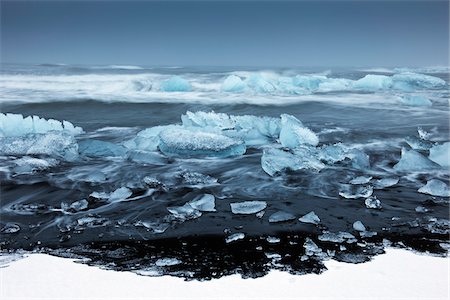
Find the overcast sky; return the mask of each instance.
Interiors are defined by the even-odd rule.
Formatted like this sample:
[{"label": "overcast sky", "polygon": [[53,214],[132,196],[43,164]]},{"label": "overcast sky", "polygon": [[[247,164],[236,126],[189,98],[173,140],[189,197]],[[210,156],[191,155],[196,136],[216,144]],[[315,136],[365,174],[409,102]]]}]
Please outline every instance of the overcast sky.
[{"label": "overcast sky", "polygon": [[222,66],[426,66],[448,65],[448,36],[449,32],[448,1],[320,1],[258,2],[254,1],[236,2],[205,1],[201,2],[111,1],[94,2],[80,1],[30,1],[12,2],[1,0],[1,62],[24,63],[121,64],[187,66],[205,65]]}]

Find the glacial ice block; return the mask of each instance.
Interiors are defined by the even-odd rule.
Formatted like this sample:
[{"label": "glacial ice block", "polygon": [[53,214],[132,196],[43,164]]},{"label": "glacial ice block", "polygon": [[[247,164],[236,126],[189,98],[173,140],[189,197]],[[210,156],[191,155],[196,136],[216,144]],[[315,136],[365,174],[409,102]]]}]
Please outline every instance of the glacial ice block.
[{"label": "glacial ice block", "polygon": [[309,91],[314,91],[318,89],[319,89],[320,84],[324,82],[328,79],[326,76],[318,75],[296,75],[292,80],[292,84],[295,86],[303,88]]},{"label": "glacial ice block", "polygon": [[406,148],[402,148],[401,157],[400,161],[396,164],[393,168],[398,171],[425,171],[435,169],[440,167],[439,165],[421,154],[413,150],[407,150]]},{"label": "glacial ice block", "polygon": [[243,201],[245,202],[240,202],[230,203],[230,205],[232,213],[237,214],[255,214],[263,210],[267,207],[267,203],[264,201]]},{"label": "glacial ice block", "polygon": [[347,199],[351,199],[366,198],[370,197],[373,193],[373,187],[369,185],[365,186],[359,185],[343,184],[345,185],[341,185],[341,189],[339,193],[340,196]]},{"label": "glacial ice block", "polygon": [[214,212],[216,211],[215,206],[215,199],[214,195],[210,194],[204,194],[189,202],[189,205],[195,209],[196,209],[203,212]]},{"label": "glacial ice block", "polygon": [[174,128],[165,130],[160,133],[160,141],[159,148],[161,152],[168,156],[193,157],[223,157],[236,156],[244,154],[246,150],[245,144],[242,141],[230,138],[226,136],[214,133],[198,131],[192,131],[184,129],[175,129]]},{"label": "glacial ice block", "polygon": [[188,203],[187,203],[182,206],[180,206],[168,207],[167,210],[175,217],[182,220],[187,220],[199,218],[202,214],[200,211],[194,208]]},{"label": "glacial ice block", "polygon": [[439,145],[433,146],[430,150],[429,159],[439,164],[440,166],[445,167],[450,167],[450,142],[446,142],[446,143]]},{"label": "glacial ice block", "polygon": [[433,179],[428,181],[426,185],[422,187],[418,190],[420,193],[429,194],[435,196],[446,197],[450,197],[450,192],[449,188],[447,184],[441,181],[436,179]]},{"label": "glacial ice block", "polygon": [[15,165],[14,169],[13,170],[15,174],[31,174],[40,171],[45,170],[54,166],[58,165],[59,161],[51,158],[49,159],[34,158],[34,157],[25,156],[18,159],[12,160]]},{"label": "glacial ice block", "polygon": [[444,80],[434,76],[408,72],[402,73],[393,75],[392,77],[394,88],[398,89],[407,90],[411,90],[417,88],[428,89],[445,87],[446,83]]},{"label": "glacial ice block", "polygon": [[405,95],[400,98],[400,100],[403,104],[411,106],[431,106],[432,104],[432,102],[427,98],[422,96],[412,95]]},{"label": "glacial ice block", "polygon": [[353,229],[357,231],[362,232],[366,231],[366,227],[364,225],[361,221],[357,221],[353,223]]},{"label": "glacial ice block", "polygon": [[113,143],[99,140],[85,140],[80,142],[79,143],[79,151],[81,155],[92,157],[120,157],[125,156],[126,152],[126,148],[120,145],[117,145]]},{"label": "glacial ice block", "polygon": [[281,117],[281,128],[279,138],[280,142],[283,146],[288,148],[293,149],[303,144],[308,144],[316,147],[319,141],[317,135],[306,127],[304,127],[300,120],[291,115],[283,114]]},{"label": "glacial ice block", "polygon": [[160,83],[160,90],[167,92],[184,92],[193,90],[191,85],[188,81],[183,78],[179,76],[174,76]]},{"label": "glacial ice block", "polygon": [[320,219],[315,213],[316,212],[312,211],[307,214],[299,218],[299,221],[305,223],[315,224],[315,225],[319,224],[321,220]]},{"label": "glacial ice block", "polygon": [[228,92],[232,92],[236,93],[237,92],[241,92],[245,90],[247,86],[242,80],[241,78],[235,75],[229,75],[224,81],[221,87],[222,91]]},{"label": "glacial ice block", "polygon": [[68,161],[72,161],[78,158],[78,146],[73,135],[65,131],[49,131],[46,133],[31,133],[21,136],[0,137],[0,154],[5,155],[15,155],[19,156],[24,155],[46,155],[55,158],[57,158]]},{"label": "glacial ice block", "polygon": [[285,222],[290,221],[296,219],[295,215],[292,214],[288,212],[282,211],[277,211],[269,216],[269,222],[272,223]]},{"label": "glacial ice block", "polygon": [[0,137],[10,137],[21,136],[32,133],[37,133],[41,134],[46,133],[50,131],[65,131],[73,135],[77,135],[83,133],[82,127],[76,127],[71,123],[67,121],[59,121],[51,119],[46,120],[37,116],[29,116],[24,118],[22,114],[14,114],[8,113],[6,114],[0,113]]},{"label": "glacial ice block", "polygon": [[248,86],[256,92],[259,93],[272,93],[276,91],[276,86],[275,82],[266,76],[264,76],[260,74],[251,74],[245,81],[246,85]]},{"label": "glacial ice block", "polygon": [[360,79],[355,81],[353,85],[354,88],[363,90],[372,91],[379,90],[383,90],[391,88],[393,84],[392,78],[388,76],[382,75],[376,75],[370,74]]},{"label": "glacial ice block", "polygon": [[296,149],[299,150],[293,153],[279,149],[273,148],[268,148],[263,150],[263,154],[261,158],[261,164],[264,171],[271,176],[288,169],[295,171],[305,169],[320,170],[326,166],[315,157],[315,153],[309,148]]},{"label": "glacial ice block", "polygon": [[374,181],[374,189],[383,189],[389,187],[391,187],[395,185],[399,182],[399,178],[395,177],[391,177],[393,178],[386,178],[378,179]]}]

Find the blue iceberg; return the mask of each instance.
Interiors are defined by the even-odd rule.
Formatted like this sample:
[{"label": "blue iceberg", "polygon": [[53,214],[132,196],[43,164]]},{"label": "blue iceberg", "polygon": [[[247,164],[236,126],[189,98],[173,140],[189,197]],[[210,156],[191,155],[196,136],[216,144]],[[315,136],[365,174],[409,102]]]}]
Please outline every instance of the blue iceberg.
[{"label": "blue iceberg", "polygon": [[170,92],[185,92],[193,90],[191,85],[188,81],[183,78],[179,76],[174,76],[160,83],[160,89],[161,91]]}]

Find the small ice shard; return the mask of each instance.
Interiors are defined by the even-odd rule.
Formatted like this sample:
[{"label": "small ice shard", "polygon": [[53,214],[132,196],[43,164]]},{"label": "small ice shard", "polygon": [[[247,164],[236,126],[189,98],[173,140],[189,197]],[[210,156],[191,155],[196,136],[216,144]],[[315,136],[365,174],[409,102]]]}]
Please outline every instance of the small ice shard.
[{"label": "small ice shard", "polygon": [[320,170],[326,166],[318,160],[309,148],[297,148],[295,153],[293,153],[279,149],[273,148],[268,148],[263,150],[263,154],[261,158],[261,165],[264,171],[271,176],[273,176],[285,170],[291,170],[296,171],[304,169]]},{"label": "small ice shard", "polygon": [[164,184],[154,177],[149,176],[145,176],[142,180],[145,185],[150,188],[165,190],[166,190],[166,186]]},{"label": "small ice shard", "polygon": [[439,145],[433,146],[430,150],[429,159],[439,164],[440,166],[445,167],[450,167],[450,142],[446,142],[446,143]]},{"label": "small ice shard", "polygon": [[353,85],[354,88],[364,90],[370,91],[383,90],[391,88],[393,84],[392,78],[388,76],[382,75],[377,75],[369,74],[364,77],[355,81]]},{"label": "small ice shard", "polygon": [[329,232],[323,232],[323,234],[319,236],[318,237],[318,238],[320,241],[337,243],[342,243],[346,241],[347,240],[351,240],[355,239],[355,236],[347,232],[339,232],[338,234]]},{"label": "small ice shard", "polygon": [[399,178],[395,177],[391,178],[385,178],[379,179],[374,181],[374,189],[382,189],[394,186],[394,185],[398,184],[399,180]]},{"label": "small ice shard", "polygon": [[271,244],[275,243],[279,243],[281,241],[280,238],[270,236],[269,235],[266,239],[268,243],[272,243]]},{"label": "small ice shard", "polygon": [[246,146],[242,141],[219,134],[209,132],[193,131],[182,129],[175,129],[171,129],[163,130],[160,134],[160,141],[159,148],[161,152],[168,156],[194,157],[203,156],[225,157],[232,156],[238,156],[244,154],[246,150]]},{"label": "small ice shard", "polygon": [[259,212],[255,215],[257,218],[261,218],[260,219],[264,216],[265,212],[264,210]]},{"label": "small ice shard", "polygon": [[267,207],[267,203],[264,201],[243,201],[245,202],[240,202],[230,203],[232,213],[237,214],[254,214],[259,212],[263,210]]},{"label": "small ice shard", "polygon": [[427,184],[419,189],[418,192],[435,196],[446,197],[450,197],[450,192],[449,188],[447,184],[439,180],[436,179],[432,179],[427,182]]},{"label": "small ice shard", "polygon": [[360,235],[360,237],[365,238],[369,238],[377,235],[377,232],[371,231],[363,231],[359,233]]},{"label": "small ice shard", "polygon": [[221,88],[223,90],[221,91],[230,92],[241,92],[246,89],[247,86],[246,85],[242,80],[241,78],[235,75],[229,75],[224,81]]},{"label": "small ice shard", "polygon": [[303,245],[303,246],[305,250],[305,254],[308,256],[319,256],[319,257],[323,256],[323,253],[321,248],[319,248],[317,244],[309,238],[306,238],[305,242]]},{"label": "small ice shard", "polygon": [[371,209],[380,209],[382,208],[381,203],[382,202],[375,197],[377,196],[372,196],[365,199],[365,204],[366,208]]},{"label": "small ice shard", "polygon": [[177,265],[183,262],[176,258],[159,258],[155,263],[156,266],[161,267],[165,267]]},{"label": "small ice shard", "polygon": [[55,159],[45,159],[37,158],[26,156],[23,157],[12,161],[16,166],[12,169],[15,174],[32,174],[36,172],[42,171],[55,166],[59,164],[59,161]]},{"label": "small ice shard", "polygon": [[360,232],[366,231],[366,228],[365,227],[361,221],[357,221],[353,223],[353,229]]},{"label": "small ice shard", "polygon": [[269,222],[271,223],[284,222],[294,220],[296,219],[296,216],[288,212],[282,211],[277,211],[269,216]]},{"label": "small ice shard", "polygon": [[113,143],[99,140],[87,140],[79,142],[79,151],[81,155],[91,157],[120,157],[125,156],[126,152],[126,148],[120,145],[117,145]]},{"label": "small ice shard", "polygon": [[296,148],[301,145],[306,144],[316,146],[319,142],[317,135],[309,129],[303,126],[300,120],[299,120],[293,116],[286,114],[281,114],[281,128],[279,138],[280,142],[284,147],[292,149]]},{"label": "small ice shard", "polygon": [[154,233],[159,234],[163,233],[169,228],[170,224],[166,223],[152,222],[143,221],[139,220],[133,225],[138,226],[142,226],[150,230]]},{"label": "small ice shard", "polygon": [[428,150],[433,146],[432,142],[417,138],[418,137],[409,137],[405,138],[405,140],[412,149],[417,150]]},{"label": "small ice shard", "polygon": [[393,168],[398,171],[427,171],[431,169],[435,169],[440,167],[438,164],[430,160],[426,157],[419,153],[413,150],[407,150],[406,148],[402,148],[401,157],[400,161],[396,164]]},{"label": "small ice shard", "polygon": [[226,237],[225,241],[226,243],[230,243],[235,241],[240,240],[245,238],[245,234],[243,233],[236,233],[232,234],[227,237]]},{"label": "small ice shard", "polygon": [[194,208],[188,203],[186,203],[186,204],[182,206],[168,207],[167,210],[178,219],[187,220],[199,218],[202,214],[200,211]]},{"label": "small ice shard", "polygon": [[0,231],[2,233],[6,234],[10,234],[17,233],[21,229],[19,225],[14,223],[7,223]]},{"label": "small ice shard", "polygon": [[71,213],[79,212],[80,211],[85,210],[88,208],[89,204],[87,200],[85,199],[84,199],[77,201],[73,202],[70,206],[64,203],[61,203],[61,209],[64,211]]},{"label": "small ice shard", "polygon": [[321,220],[320,219],[315,213],[316,212],[312,211],[307,214],[299,218],[299,222],[300,221],[304,223],[319,224]]},{"label": "small ice shard", "polygon": [[180,174],[182,180],[184,184],[191,185],[213,185],[217,184],[217,179],[208,175],[196,172],[191,172],[187,171]]},{"label": "small ice shard", "polygon": [[425,131],[422,127],[418,127],[417,129],[418,133],[420,139],[428,141],[431,135],[429,132]]},{"label": "small ice shard", "polygon": [[193,90],[191,85],[188,81],[183,78],[179,76],[174,76],[160,83],[160,90],[167,92],[184,92]]},{"label": "small ice shard", "polygon": [[189,202],[189,205],[198,210],[204,212],[214,212],[216,211],[215,206],[215,199],[214,195],[210,194],[204,194],[197,197],[193,200]]},{"label": "small ice shard", "polygon": [[429,211],[428,209],[422,206],[417,206],[415,209],[416,212],[419,213],[425,213]]},{"label": "small ice shard", "polygon": [[351,199],[366,198],[370,197],[373,193],[373,187],[369,185],[370,186],[350,185],[343,185],[341,186],[341,190],[339,193],[340,196],[347,199]]},{"label": "small ice shard", "polygon": [[68,134],[73,135],[77,135],[83,133],[83,129],[79,127],[76,127],[71,123],[67,121],[62,121],[62,122],[52,119],[47,120],[43,118],[36,116],[29,116],[24,118],[21,114],[4,113],[0,113],[0,137],[13,137],[24,136],[28,134],[44,134],[51,131],[64,131]]},{"label": "small ice shard", "polygon": [[132,195],[132,191],[128,188],[126,187],[122,187],[117,189],[110,194],[108,198],[108,201],[113,202],[117,202],[122,201],[128,198]]},{"label": "small ice shard", "polygon": [[401,96],[400,100],[403,104],[411,106],[431,106],[432,104],[432,102],[427,98],[422,96],[412,95],[406,95],[402,97]]},{"label": "small ice shard", "polygon": [[366,184],[369,183],[372,178],[372,177],[363,176],[359,176],[353,179],[348,183],[356,185],[362,184]]}]

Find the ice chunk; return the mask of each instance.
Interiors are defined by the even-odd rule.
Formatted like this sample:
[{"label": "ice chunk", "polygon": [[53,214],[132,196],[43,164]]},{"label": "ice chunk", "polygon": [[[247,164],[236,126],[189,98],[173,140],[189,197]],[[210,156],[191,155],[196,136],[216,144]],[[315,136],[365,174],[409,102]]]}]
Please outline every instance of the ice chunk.
[{"label": "ice chunk", "polygon": [[374,75],[370,74],[354,82],[354,88],[359,89],[371,91],[378,90],[382,90],[391,88],[393,84],[393,81],[391,77],[383,75]]},{"label": "ice chunk", "polygon": [[225,240],[226,243],[230,243],[235,241],[240,240],[245,238],[245,234],[243,233],[236,233],[229,235]]},{"label": "ice chunk", "polygon": [[180,126],[170,125],[165,126],[157,126],[145,129],[137,133],[136,137],[123,143],[128,149],[133,149],[149,151],[157,151],[160,140],[159,135],[161,131],[170,128],[180,128]]},{"label": "ice chunk", "polygon": [[113,143],[99,140],[87,140],[79,142],[79,151],[81,155],[95,157],[120,157],[126,155],[126,148],[120,145],[117,145]]},{"label": "ice chunk", "polygon": [[410,90],[416,88],[422,88],[427,89],[444,87],[446,84],[445,80],[433,76],[414,73],[408,72],[397,74],[393,75],[392,77],[394,88],[406,90]]},{"label": "ice chunk", "polygon": [[183,129],[168,129],[160,132],[160,143],[159,148],[161,152],[168,156],[194,157],[203,156],[209,156],[224,157],[241,155],[245,153],[246,149],[245,145],[242,141],[230,138],[223,135],[213,133],[196,131],[191,131]]},{"label": "ice chunk", "polygon": [[400,161],[396,164],[393,168],[398,171],[427,171],[427,170],[439,168],[439,165],[429,159],[421,154],[413,150],[407,150],[406,148],[402,148],[401,157]]},{"label": "ice chunk", "polygon": [[304,223],[319,224],[320,222],[320,218],[316,215],[314,211],[312,211],[307,214],[299,218],[299,222],[300,221]]},{"label": "ice chunk", "polygon": [[214,195],[210,194],[204,194],[197,197],[193,200],[189,202],[190,206],[200,211],[205,212],[214,212],[216,211],[215,206],[215,199]]},{"label": "ice chunk", "polygon": [[366,184],[369,183],[372,178],[372,177],[363,176],[359,176],[353,179],[348,183],[356,185],[362,184]]},{"label": "ice chunk", "polygon": [[322,249],[318,247],[316,243],[313,242],[310,238],[306,238],[305,242],[303,246],[305,250],[305,254],[308,256],[319,256],[319,257],[323,256],[323,254]]},{"label": "ice chunk", "polygon": [[428,150],[434,145],[429,141],[424,140],[416,137],[406,137],[405,140],[412,149],[417,150]]},{"label": "ice chunk", "polygon": [[222,85],[221,90],[227,92],[240,92],[246,89],[247,86],[246,85],[242,80],[241,78],[235,75],[229,75],[225,80]]},{"label": "ice chunk", "polygon": [[347,155],[352,161],[352,166],[357,169],[368,169],[370,166],[369,156],[364,152],[362,150],[356,149],[351,149],[347,154]]},{"label": "ice chunk", "polygon": [[77,221],[76,221],[78,229],[81,229],[86,227],[93,228],[98,227],[102,227],[110,223],[106,218],[102,218],[97,216],[87,216],[77,219]]},{"label": "ice chunk", "polygon": [[373,193],[373,187],[369,185],[370,186],[364,186],[356,185],[358,186],[352,185],[343,185],[341,186],[341,190],[339,193],[340,196],[347,199],[351,199],[366,198],[370,197]]},{"label": "ice chunk", "polygon": [[276,84],[270,79],[265,76],[258,74],[251,74],[245,81],[246,85],[258,93],[272,93],[276,91]]},{"label": "ice chunk", "polygon": [[296,219],[295,215],[292,214],[288,212],[282,211],[277,211],[269,216],[269,222],[271,223],[284,222],[294,220]]},{"label": "ice chunk", "polygon": [[303,144],[308,144],[314,146],[318,146],[319,140],[316,134],[307,128],[304,127],[302,123],[298,119],[293,116],[285,114],[281,114],[281,128],[279,138],[281,144],[285,147],[292,149],[297,147]]},{"label": "ice chunk", "polygon": [[157,165],[164,165],[168,163],[168,159],[165,156],[158,152],[154,152],[142,150],[133,150],[128,153],[128,159],[132,160],[134,162],[142,164]]},{"label": "ice chunk", "polygon": [[417,206],[415,209],[416,212],[419,213],[425,213],[429,211],[428,209],[422,206]]},{"label": "ice chunk", "polygon": [[23,157],[12,161],[16,165],[13,169],[14,173],[17,174],[32,174],[39,171],[45,170],[54,166],[58,165],[59,161],[55,159],[43,159],[26,156]]},{"label": "ice chunk", "polygon": [[430,150],[429,159],[439,164],[440,166],[445,167],[450,167],[450,142],[446,142],[446,143],[439,145],[433,146]]},{"label": "ice chunk", "polygon": [[339,142],[338,144],[330,145],[325,145],[321,147],[319,154],[319,159],[326,162],[326,163],[330,163],[332,164],[345,159],[346,157],[345,149],[343,147]]},{"label": "ice chunk", "polygon": [[267,207],[267,203],[264,201],[245,201],[243,202],[238,202],[232,203],[230,204],[232,213],[237,214],[255,214],[263,210]]},{"label": "ice chunk", "polygon": [[16,233],[21,230],[20,226],[18,224],[12,223],[7,223],[0,231],[2,233],[7,234],[11,234]]},{"label": "ice chunk", "polygon": [[61,202],[61,207],[62,211],[70,213],[75,213],[87,209],[89,205],[89,202],[85,199],[84,199],[77,201],[73,202],[70,206],[67,204],[63,202],[62,204]]},{"label": "ice chunk", "polygon": [[214,185],[217,184],[217,178],[212,177],[208,175],[196,172],[192,172],[186,171],[187,172],[183,172],[178,176],[180,176],[184,184],[196,186]]},{"label": "ice chunk", "polygon": [[441,181],[436,179],[433,179],[428,181],[426,185],[422,187],[418,190],[420,193],[429,194],[435,196],[446,197],[450,197],[450,192],[449,188],[447,184]]},{"label": "ice chunk", "polygon": [[121,187],[112,192],[109,196],[108,199],[110,202],[117,202],[122,201],[128,198],[132,195],[132,191],[129,188],[125,187]]},{"label": "ice chunk", "polygon": [[177,265],[183,262],[176,258],[159,258],[155,263],[156,266],[161,267],[165,267]]},{"label": "ice chunk", "polygon": [[326,166],[319,161],[316,157],[315,149],[305,148],[297,148],[294,153],[289,152],[274,148],[270,148],[264,149],[263,154],[261,158],[261,164],[264,171],[271,176],[288,169],[295,171],[306,169],[310,169],[318,171]]},{"label": "ice chunk", "polygon": [[323,234],[319,236],[318,237],[318,238],[320,241],[336,243],[342,243],[346,241],[347,240],[351,240],[355,239],[355,236],[347,232],[339,232],[338,234],[329,232],[323,232]]},{"label": "ice chunk", "polygon": [[44,134],[38,133],[32,133],[22,136],[0,137],[0,154],[5,155],[45,155],[68,161],[75,161],[78,157],[78,146],[73,135],[64,131],[50,131]]},{"label": "ice chunk", "polygon": [[183,78],[179,76],[174,76],[160,83],[160,90],[167,92],[184,92],[193,90],[191,85],[188,81]]},{"label": "ice chunk", "polygon": [[320,85],[328,80],[329,79],[325,76],[319,75],[296,75],[292,80],[292,84],[295,86],[303,88],[309,91],[313,91],[318,90]]},{"label": "ice chunk", "polygon": [[369,238],[377,235],[377,232],[369,231],[363,231],[359,232],[359,233],[362,238]]},{"label": "ice chunk", "polygon": [[431,106],[432,104],[432,102],[427,98],[422,96],[412,95],[406,95],[402,97],[401,96],[400,100],[403,104],[411,106]]},{"label": "ice chunk", "polygon": [[389,187],[391,187],[399,183],[399,178],[395,177],[392,178],[386,178],[378,179],[374,181],[374,189],[383,189]]},{"label": "ice chunk", "polygon": [[173,215],[177,218],[183,220],[187,220],[199,218],[202,214],[200,211],[194,208],[188,203],[186,203],[186,204],[182,206],[168,207],[167,210]]},{"label": "ice chunk", "polygon": [[187,111],[186,114],[181,116],[182,123],[184,127],[194,127],[205,128],[209,127],[215,129],[222,130],[226,130],[235,129],[236,123],[233,116],[230,116],[224,113],[206,112],[201,111],[195,112]]},{"label": "ice chunk", "polygon": [[357,221],[353,223],[353,229],[360,232],[366,231],[366,228],[365,227],[361,221]]},{"label": "ice chunk", "polygon": [[423,129],[424,128],[419,127],[417,128],[418,134],[420,139],[428,141],[431,135],[431,134]]},{"label": "ice chunk", "polygon": [[82,127],[76,127],[71,123],[67,121],[60,122],[56,120],[50,119],[46,120],[37,116],[29,116],[25,118],[20,114],[14,114],[8,113],[6,114],[0,113],[0,137],[14,137],[21,136],[34,133],[42,134],[46,133],[50,131],[65,131],[71,135],[75,135],[83,133]]},{"label": "ice chunk", "polygon": [[269,235],[266,239],[268,243],[274,244],[275,243],[279,243],[281,241],[280,238],[270,236]]},{"label": "ice chunk", "polygon": [[380,209],[382,208],[380,200],[377,199],[376,196],[372,196],[374,197],[369,197],[365,199],[365,204],[366,208],[373,209]]}]

